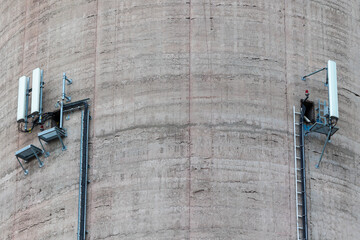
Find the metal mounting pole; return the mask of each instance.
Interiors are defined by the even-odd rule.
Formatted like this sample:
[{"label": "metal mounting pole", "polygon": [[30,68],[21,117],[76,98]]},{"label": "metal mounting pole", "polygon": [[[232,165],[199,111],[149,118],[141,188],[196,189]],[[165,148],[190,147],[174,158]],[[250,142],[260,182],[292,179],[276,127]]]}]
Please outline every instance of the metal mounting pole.
[{"label": "metal mounting pole", "polygon": [[65,83],[67,80],[67,85],[73,84],[72,83],[72,79],[70,79],[66,77],[66,73],[63,73],[63,87],[62,96],[62,100],[65,100],[66,98],[66,102],[70,102],[71,101],[71,97],[66,95],[65,90]]},{"label": "metal mounting pole", "polygon": [[71,97],[66,95],[65,90],[65,83],[67,82],[68,85],[72,84],[72,79],[70,79],[66,77],[66,73],[63,73],[63,77],[62,92],[62,97],[60,113],[60,129],[64,128],[63,127],[63,111],[64,101],[66,98],[66,102],[70,102],[71,101]]},{"label": "metal mounting pole", "polygon": [[39,121],[40,125],[42,122],[42,118],[43,104],[42,97],[43,99],[43,90],[44,86],[43,77],[43,70],[41,70],[40,86],[40,101],[39,116]]},{"label": "metal mounting pole", "polygon": [[63,127],[63,104],[64,106],[63,101],[61,101],[61,102],[60,106],[61,104],[60,110],[60,126],[59,126],[61,130]]},{"label": "metal mounting pole", "polygon": [[65,92],[65,85],[66,73],[63,73],[63,77],[62,81],[63,79],[62,88],[62,100],[64,100]]},{"label": "metal mounting pole", "polygon": [[25,117],[25,131],[27,131],[28,117],[28,111],[29,99],[28,99],[30,95],[30,91],[29,86],[30,79],[28,76],[26,79],[27,83],[26,96],[26,102]]}]

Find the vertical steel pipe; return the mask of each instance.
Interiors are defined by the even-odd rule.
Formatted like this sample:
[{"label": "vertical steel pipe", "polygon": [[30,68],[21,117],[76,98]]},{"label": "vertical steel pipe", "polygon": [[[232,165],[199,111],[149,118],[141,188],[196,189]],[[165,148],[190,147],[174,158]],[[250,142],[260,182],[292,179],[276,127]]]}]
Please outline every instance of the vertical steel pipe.
[{"label": "vertical steel pipe", "polygon": [[29,103],[30,89],[29,90],[30,86],[29,85],[30,79],[28,76],[26,79],[27,84],[26,95],[26,99],[25,114],[25,131],[27,131],[28,119],[28,107]]},{"label": "vertical steel pipe", "polygon": [[304,149],[305,141],[304,120],[304,116],[306,109],[305,105],[303,103],[307,98],[302,102],[301,110],[300,123],[300,146],[301,152],[300,150],[301,164],[301,168],[302,194],[302,200],[303,208],[302,206],[303,222],[303,231],[304,235],[303,238],[304,240],[308,240],[308,226],[307,221],[308,223],[307,216],[307,212],[306,181],[306,174],[305,153],[305,147]]},{"label": "vertical steel pipe", "polygon": [[41,74],[40,87],[40,100],[39,115],[39,121],[40,125],[42,123],[42,119],[43,105],[43,99],[42,101],[43,95],[44,82],[43,79],[43,70],[41,70]]}]

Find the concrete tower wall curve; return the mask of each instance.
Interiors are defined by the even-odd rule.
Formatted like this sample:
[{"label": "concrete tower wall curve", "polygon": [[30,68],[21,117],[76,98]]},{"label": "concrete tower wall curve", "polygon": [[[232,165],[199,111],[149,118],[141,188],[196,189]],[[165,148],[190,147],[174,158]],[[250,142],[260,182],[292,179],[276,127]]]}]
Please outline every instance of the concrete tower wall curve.
[{"label": "concrete tower wall curve", "polygon": [[71,112],[63,123],[69,134],[64,140],[67,150],[63,152],[59,142],[55,141],[46,145],[51,155],[44,160],[45,165],[40,169],[35,160],[25,164],[30,173],[25,177],[13,153],[30,144],[39,145],[37,138],[38,127],[31,133],[20,133],[16,122],[18,81],[22,75],[31,76],[32,70],[38,67],[44,70],[44,112],[57,110],[54,105],[61,97],[63,71],[74,81],[65,88],[74,101],[90,98],[89,178],[87,216],[87,239],[296,239],[295,193],[292,106],[298,108],[307,88],[312,101],[327,100],[324,72],[301,82],[301,76],[326,66],[328,59],[336,61],[338,77],[339,130],[328,143],[320,169],[314,168],[326,137],[312,134],[306,138],[306,146],[309,235],[311,239],[358,239],[360,235],[360,137],[359,101],[360,89],[360,2],[356,0],[281,1],[253,0],[124,0],[120,1],[72,0],[0,0],[0,239],[75,239],[77,233],[81,120],[81,111]]}]

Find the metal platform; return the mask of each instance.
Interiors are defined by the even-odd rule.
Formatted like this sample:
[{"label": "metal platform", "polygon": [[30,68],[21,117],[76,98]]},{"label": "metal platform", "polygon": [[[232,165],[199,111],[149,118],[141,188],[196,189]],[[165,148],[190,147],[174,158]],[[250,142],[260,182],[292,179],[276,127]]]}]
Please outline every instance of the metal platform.
[{"label": "metal platform", "polygon": [[[328,135],[330,128],[330,126],[329,125],[325,125],[318,122],[315,123],[315,124],[310,127],[309,132],[316,132],[322,134]],[[338,127],[333,127],[332,126],[331,131],[330,137],[331,136],[336,133],[339,129]]]},{"label": "metal platform", "polygon": [[42,162],[39,157],[43,152],[41,149],[31,144],[14,153],[20,165],[24,171],[25,175],[29,174],[28,173],[28,170],[25,169],[21,163],[19,159],[20,158],[24,160],[26,162],[28,162],[34,159],[35,157],[38,161],[40,169],[44,164]]},{"label": "metal platform", "polygon": [[54,128],[51,128],[39,133],[37,137],[46,142],[48,142],[59,137],[66,137],[66,131],[57,127],[52,127]]},{"label": "metal platform", "polygon": [[49,142],[55,139],[59,139],[62,145],[62,149],[63,151],[66,150],[66,146],[64,144],[62,140],[62,138],[67,136],[67,134],[65,130],[57,127],[53,127],[42,132],[38,133],[38,138],[43,150],[44,150],[45,154],[45,157],[49,156],[49,154],[50,153],[46,152],[41,140],[46,141],[44,142]]}]

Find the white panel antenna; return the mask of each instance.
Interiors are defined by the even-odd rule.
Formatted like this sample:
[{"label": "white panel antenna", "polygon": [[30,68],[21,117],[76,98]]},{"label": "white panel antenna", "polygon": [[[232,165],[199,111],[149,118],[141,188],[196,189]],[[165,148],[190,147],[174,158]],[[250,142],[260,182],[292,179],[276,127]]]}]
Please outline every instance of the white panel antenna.
[{"label": "white panel antenna", "polygon": [[27,91],[27,86],[29,79],[25,76],[23,76],[19,78],[18,98],[17,120],[17,122],[20,122],[25,121],[26,113],[26,101],[27,95],[26,97]]},{"label": "white panel antenna", "polygon": [[41,77],[41,72],[40,68],[37,68],[33,70],[32,79],[32,88],[31,110],[31,114],[33,115],[40,112],[40,99]]},{"label": "white panel antenna", "polygon": [[330,118],[335,119],[333,118],[337,119],[339,118],[338,107],[338,101],[337,82],[337,78],[336,63],[333,61],[329,60],[327,70],[328,78],[329,106]]}]

